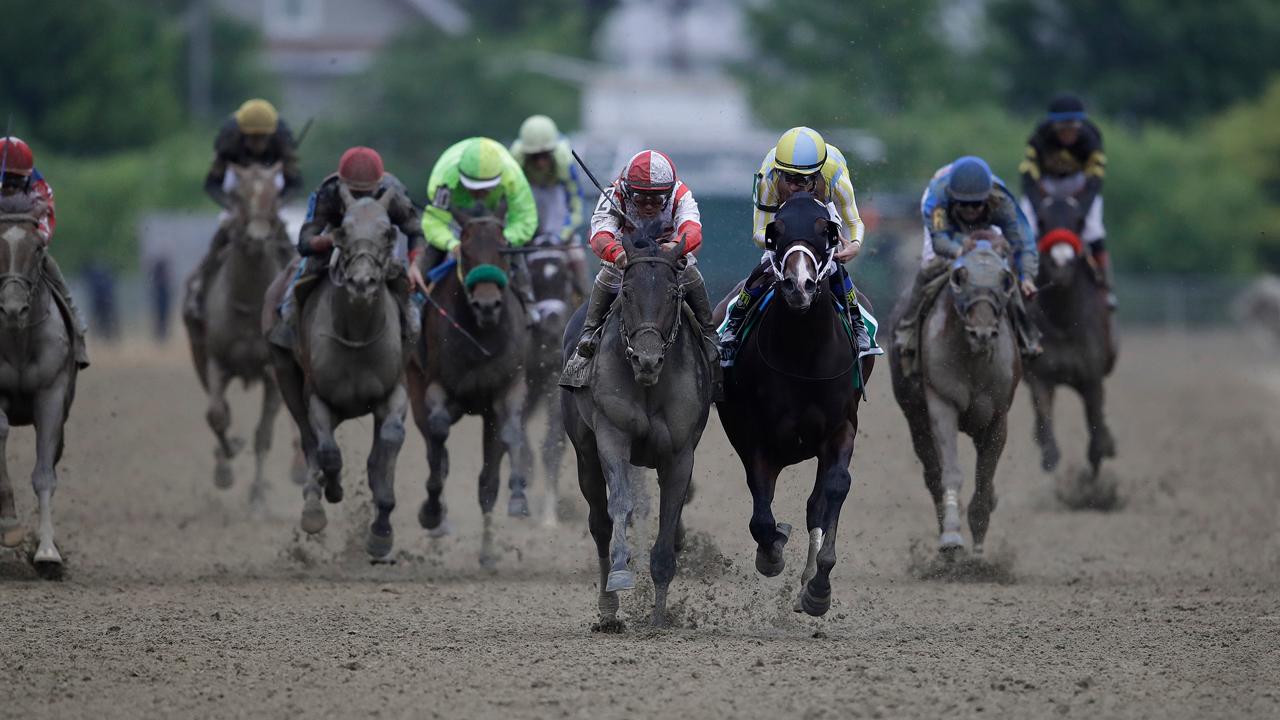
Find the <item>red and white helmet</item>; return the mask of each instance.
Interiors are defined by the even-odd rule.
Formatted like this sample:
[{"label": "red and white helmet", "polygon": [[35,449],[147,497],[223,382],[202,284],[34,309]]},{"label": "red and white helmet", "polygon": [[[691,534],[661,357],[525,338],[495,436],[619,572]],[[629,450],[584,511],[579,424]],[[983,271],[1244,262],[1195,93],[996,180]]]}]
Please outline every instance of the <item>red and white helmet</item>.
[{"label": "red and white helmet", "polygon": [[25,176],[31,175],[34,167],[34,158],[32,150],[24,141],[16,137],[10,136],[0,139],[0,157],[2,161],[4,173]]},{"label": "red and white helmet", "polygon": [[677,176],[674,164],[666,154],[655,150],[644,150],[633,156],[628,163],[621,178],[624,191],[628,194],[635,192],[669,192],[673,190],[677,181]]}]

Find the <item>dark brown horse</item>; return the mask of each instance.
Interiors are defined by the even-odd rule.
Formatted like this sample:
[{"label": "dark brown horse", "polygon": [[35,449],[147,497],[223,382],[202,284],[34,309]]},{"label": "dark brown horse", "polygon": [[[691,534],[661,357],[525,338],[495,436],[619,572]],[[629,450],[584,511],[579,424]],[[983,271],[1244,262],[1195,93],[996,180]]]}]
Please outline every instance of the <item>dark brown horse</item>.
[{"label": "dark brown horse", "polygon": [[[625,629],[617,617],[620,590],[631,590],[635,584],[626,532],[635,504],[632,465],[657,469],[660,492],[659,530],[650,557],[650,571],[655,590],[652,624],[664,625],[668,587],[676,572],[677,534],[692,475],[695,450],[707,422],[712,392],[711,370],[702,347],[701,332],[686,314],[680,280],[684,242],[667,251],[655,240],[664,233],[660,221],[620,238],[627,256],[619,299],[602,329],[592,382],[586,387],[566,388],[562,396],[565,429],[575,449],[580,488],[589,506],[588,527],[596,545],[599,567],[599,629],[613,633]],[[562,345],[566,360],[575,352],[585,318],[585,307],[578,309],[566,330]]]},{"label": "dark brown horse", "polygon": [[[1022,372],[1021,359],[1007,307],[1017,284],[1007,262],[1008,246],[1003,239],[986,235],[949,270],[948,281],[925,312],[919,340],[920,376],[904,375],[899,347],[895,344],[889,355],[894,394],[908,422],[915,451],[923,466],[924,481],[934,502],[939,530],[938,551],[950,557],[965,547],[960,518],[960,492],[965,481],[958,454],[959,432],[970,435],[977,451],[974,493],[967,509],[975,556],[982,553],[990,516],[995,507],[994,474],[1007,437],[1007,415]],[[908,301],[909,290],[899,303],[892,326],[896,327]]]},{"label": "dark brown horse", "polygon": [[38,544],[32,560],[41,577],[59,578],[64,562],[54,540],[52,499],[57,483],[56,467],[64,449],[64,428],[74,397],[78,370],[71,349],[71,329],[68,312],[59,306],[43,278],[47,247],[36,231],[37,224],[30,201],[24,197],[0,198],[0,544],[11,548],[21,543],[27,532],[16,516],[15,500],[7,465],[6,447],[11,427],[33,425],[36,433],[36,461],[31,480],[39,506]]},{"label": "dark brown horse", "polygon": [[1050,196],[1038,212],[1041,254],[1048,258],[1041,262],[1037,283],[1041,290],[1029,309],[1042,334],[1043,354],[1028,364],[1025,380],[1030,388],[1036,419],[1034,438],[1041,448],[1043,469],[1050,472],[1057,467],[1061,456],[1053,431],[1053,404],[1055,387],[1062,384],[1072,388],[1082,397],[1089,436],[1088,459],[1095,481],[1103,459],[1116,456],[1115,442],[1107,425],[1104,412],[1104,380],[1114,368],[1118,349],[1105,291],[1080,239],[1085,216],[1072,196]]},{"label": "dark brown horse", "polygon": [[[224,249],[225,258],[205,290],[203,319],[185,318],[195,370],[208,396],[206,419],[217,440],[215,451],[215,486],[228,489],[233,483],[231,460],[240,450],[242,441],[227,434],[232,420],[225,394],[233,380],[262,384],[262,410],[255,434],[255,474],[250,489],[250,505],[260,508],[264,502],[266,487],[264,465],[272,443],[275,421],[281,402],[265,339],[256,322],[261,317],[265,291],[283,267],[278,248],[287,244],[286,229],[280,217],[280,201],[276,181],[281,165],[264,167],[230,166],[237,181],[231,193],[233,208],[228,227],[230,242]],[[187,293],[193,292],[193,282],[188,280]]]},{"label": "dark brown horse", "polygon": [[[310,534],[320,532],[328,522],[320,497],[334,504],[342,499],[341,473],[344,459],[333,435],[339,424],[351,419],[373,414],[373,442],[367,462],[368,480],[377,514],[367,534],[366,549],[373,560],[383,560],[393,552],[393,533],[389,518],[395,506],[394,483],[395,464],[405,436],[404,418],[407,408],[404,374],[406,347],[402,337],[399,304],[386,284],[391,273],[400,271],[393,253],[397,233],[386,211],[395,194],[355,199],[343,184],[340,188],[346,209],[342,225],[333,232],[335,251],[327,274],[309,294],[299,316],[299,341],[295,353],[271,344],[272,358],[283,398],[298,427],[311,476],[303,489],[302,529]],[[269,291],[263,319],[263,332],[269,334],[288,271],[284,272]]]},{"label": "dark brown horse", "polygon": [[416,353],[407,373],[414,420],[426,440],[429,475],[426,484],[428,496],[420,508],[418,519],[423,528],[440,533],[447,532],[446,507],[441,498],[449,466],[446,443],[452,425],[468,413],[483,418],[483,463],[479,478],[479,500],[484,519],[480,563],[488,569],[497,565],[492,514],[498,496],[500,467],[504,453],[511,461],[509,515],[519,517],[530,514],[525,493],[529,471],[524,422],[526,395],[525,367],[528,357],[528,317],[509,282],[510,268],[502,222],[493,215],[455,217],[462,229],[456,268],[433,286],[424,316],[423,340],[426,353]]},{"label": "dark brown horse", "polygon": [[[763,576],[777,576],[784,568],[783,550],[792,527],[776,521],[771,508],[778,476],[783,468],[816,457],[819,463],[805,513],[809,539],[808,557],[794,609],[819,617],[827,612],[831,603],[830,574],[836,562],[836,538],[840,513],[852,482],[849,469],[858,427],[858,405],[873,366],[873,356],[861,357],[832,295],[827,276],[836,270],[831,254],[838,241],[837,227],[828,220],[828,210],[805,193],[786,202],[766,231],[776,259],[775,272],[780,278],[725,376],[725,400],[716,404],[725,432],[742,461],[753,502],[750,530],[757,543],[756,568]],[[733,293],[721,303],[716,314],[722,318]]]}]

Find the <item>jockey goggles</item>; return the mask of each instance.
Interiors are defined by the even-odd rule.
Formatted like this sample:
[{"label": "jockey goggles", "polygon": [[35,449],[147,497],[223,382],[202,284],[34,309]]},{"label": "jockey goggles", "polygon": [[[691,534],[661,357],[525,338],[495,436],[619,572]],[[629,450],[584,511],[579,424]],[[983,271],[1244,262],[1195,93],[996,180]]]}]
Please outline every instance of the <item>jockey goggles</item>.
[{"label": "jockey goggles", "polygon": [[629,198],[636,206],[653,207],[665,207],[669,200],[670,193],[663,191],[634,191],[629,194]]},{"label": "jockey goggles", "polygon": [[785,183],[800,186],[811,186],[815,183],[816,177],[816,173],[804,174],[804,173],[782,172],[782,179]]}]

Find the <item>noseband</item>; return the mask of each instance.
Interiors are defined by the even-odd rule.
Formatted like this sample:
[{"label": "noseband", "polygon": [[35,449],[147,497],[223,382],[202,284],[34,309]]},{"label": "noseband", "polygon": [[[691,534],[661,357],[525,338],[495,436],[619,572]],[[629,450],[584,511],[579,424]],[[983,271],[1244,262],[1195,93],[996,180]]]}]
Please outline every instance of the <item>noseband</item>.
[{"label": "noseband", "polygon": [[837,248],[834,244],[828,248],[823,262],[819,262],[817,256],[805,241],[797,241],[785,250],[780,260],[776,258],[776,253],[769,252],[769,262],[776,279],[780,281],[784,279],[786,265],[790,256],[797,253],[805,255],[813,262],[817,275],[816,281],[820,283],[832,274],[837,268],[834,257]]},{"label": "noseband", "polygon": [[664,336],[661,328],[656,322],[642,322],[634,330],[629,330],[626,325],[625,312],[619,312],[619,328],[625,351],[625,356],[629,359],[637,355],[631,342],[647,331],[664,339],[659,355],[662,359],[678,337],[682,322],[684,295],[684,288],[678,281],[679,266],[678,262],[662,256],[641,256],[633,259],[629,258],[623,272],[625,281],[626,270],[637,264],[663,264],[675,270],[677,274],[677,281],[671,295],[676,304],[676,314],[670,332]]}]

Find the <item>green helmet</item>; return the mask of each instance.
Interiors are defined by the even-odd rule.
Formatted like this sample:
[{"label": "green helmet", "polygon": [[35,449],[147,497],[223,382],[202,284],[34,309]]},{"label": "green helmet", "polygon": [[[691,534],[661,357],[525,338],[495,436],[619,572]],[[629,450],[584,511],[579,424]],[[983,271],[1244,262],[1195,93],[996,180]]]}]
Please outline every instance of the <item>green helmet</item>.
[{"label": "green helmet", "polygon": [[559,140],[559,131],[554,121],[546,115],[532,115],[521,124],[519,135],[520,150],[527,155],[549,152],[555,149]]},{"label": "green helmet", "polygon": [[500,182],[504,166],[503,158],[504,148],[495,141],[488,138],[478,137],[469,140],[462,153],[459,163],[459,174],[462,185],[468,189],[477,190],[492,188]]}]

